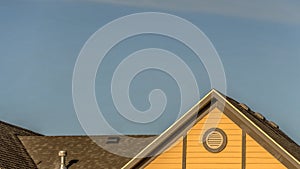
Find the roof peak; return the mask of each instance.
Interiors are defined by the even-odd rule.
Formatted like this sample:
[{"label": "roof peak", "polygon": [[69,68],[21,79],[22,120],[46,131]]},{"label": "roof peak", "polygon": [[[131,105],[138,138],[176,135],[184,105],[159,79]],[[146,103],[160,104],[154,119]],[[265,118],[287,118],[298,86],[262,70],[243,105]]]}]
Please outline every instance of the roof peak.
[{"label": "roof peak", "polygon": [[[165,148],[170,144],[165,141],[173,141],[184,135],[189,128],[192,126],[194,121],[196,122],[199,119],[204,117],[205,113],[209,113],[211,106],[215,105],[216,108],[224,106],[224,109],[228,110],[227,114],[233,116],[232,120],[239,121],[243,127],[245,131],[250,131],[251,135],[258,140],[265,143],[265,147],[272,148],[272,151],[280,152],[283,153],[284,159],[286,165],[296,165],[296,163],[299,163],[300,155],[300,147],[290,138],[283,132],[279,128],[276,124],[267,120],[256,117],[250,107],[245,104],[240,103],[216,90],[212,89],[197,103],[180,118],[151,143],[133,159],[126,164],[123,168],[125,169],[140,165],[140,159],[154,153],[161,151],[161,147]],[[183,126],[188,126],[188,129],[182,127]],[[195,117],[199,118],[197,120],[196,121]]]}]

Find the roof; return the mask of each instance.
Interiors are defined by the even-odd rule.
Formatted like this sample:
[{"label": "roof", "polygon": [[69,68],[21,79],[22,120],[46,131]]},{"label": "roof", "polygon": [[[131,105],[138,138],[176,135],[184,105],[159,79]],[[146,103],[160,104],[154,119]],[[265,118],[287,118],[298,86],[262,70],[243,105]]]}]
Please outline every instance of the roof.
[{"label": "roof", "polygon": [[[18,169],[39,168],[43,169],[56,168],[60,165],[58,154],[59,151],[64,150],[68,151],[67,160],[67,166],[71,169],[113,168],[130,168],[141,161],[150,159],[149,156],[155,150],[162,151],[171,144],[194,124],[191,119],[195,121],[196,118],[202,118],[207,113],[210,108],[219,104],[225,104],[225,112],[229,110],[239,118],[244,127],[250,127],[253,133],[262,138],[264,146],[269,146],[268,149],[274,149],[274,152],[281,152],[282,156],[280,156],[281,160],[294,166],[298,167],[300,159],[300,146],[290,138],[274,124],[265,119],[260,117],[253,111],[245,105],[238,102],[229,97],[223,95],[216,90],[212,90],[184,115],[160,135],[156,136],[138,135],[140,136],[92,136],[93,139],[87,136],[43,136],[37,133],[0,121],[0,169]],[[111,138],[117,143],[108,143]],[[142,138],[137,141],[134,138]],[[115,150],[111,152],[106,150]],[[127,155],[125,157],[119,154]]]},{"label": "roof", "polygon": [[18,136],[34,136],[41,135],[23,128],[12,125],[2,121],[0,121],[0,168],[3,169],[25,169],[32,168],[32,169],[36,168],[36,167],[33,161],[29,155],[26,151],[24,146],[23,145],[17,137]]},{"label": "roof", "polygon": [[137,168],[145,166],[159,154],[165,150],[179,138],[185,135],[188,130],[194,125],[196,121],[204,117],[213,106],[220,107],[226,115],[231,114],[232,121],[238,121],[238,125],[249,134],[254,137],[256,141],[260,143],[272,154],[276,154],[276,158],[280,158],[280,161],[291,168],[300,168],[300,146],[279,129],[276,124],[267,120],[262,115],[260,117],[247,106],[236,101],[228,97],[213,89],[193,107],[158,137],[124,166],[123,169],[132,168]]},{"label": "roof", "polygon": [[[87,136],[23,136],[19,137],[23,144],[35,163],[36,163],[39,169],[58,168],[60,164],[60,160],[58,154],[59,150],[63,150],[67,151],[67,158],[66,165],[70,167],[70,169],[83,169],[106,168],[120,168],[123,166],[133,157],[152,141],[156,137],[143,136],[93,136],[93,140]],[[106,148],[117,150],[120,153],[128,152],[128,157],[124,157],[117,154],[111,153],[95,143],[100,143],[109,147]],[[119,138],[118,143],[114,144],[106,144],[109,138],[115,138]],[[142,138],[137,141],[133,138]]]},{"label": "roof", "polygon": [[233,105],[237,108],[250,119],[264,131],[273,139],[279,144],[299,161],[300,161],[300,146],[295,142],[278,127],[278,128],[275,127],[271,125],[267,119],[261,119],[255,116],[255,112],[250,109],[247,110],[240,105],[240,103],[232,99],[233,98],[226,97],[227,100]]}]

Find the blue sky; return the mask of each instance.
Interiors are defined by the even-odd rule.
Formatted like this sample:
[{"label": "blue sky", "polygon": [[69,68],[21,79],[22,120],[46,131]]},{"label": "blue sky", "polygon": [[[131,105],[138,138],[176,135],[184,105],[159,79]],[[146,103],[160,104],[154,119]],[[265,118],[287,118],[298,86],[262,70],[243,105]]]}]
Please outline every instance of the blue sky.
[{"label": "blue sky", "polygon": [[[136,4],[135,0],[117,1],[96,0],[86,1],[39,1],[35,0],[21,1],[10,0],[0,2],[0,94],[0,119],[47,135],[75,135],[84,134],[74,110],[72,99],[72,76],[75,63],[79,53],[84,44],[91,35],[100,28],[111,21],[120,17],[138,12],[164,12],[176,15],[188,20],[201,29],[213,43],[223,63],[227,81],[227,94],[237,100],[245,103],[254,110],[263,113],[267,119],[277,122],[280,128],[300,144],[299,124],[300,112],[299,95],[300,77],[300,13],[300,3],[296,1],[250,1],[246,2],[226,1],[202,1],[190,0],[183,3],[179,1],[144,1]],[[168,84],[174,84],[173,79],[158,71],[152,70],[138,77],[131,85],[133,92],[132,101],[135,106],[142,110],[147,108],[148,104],[145,96],[154,88],[161,88],[171,98],[169,107],[160,122],[141,126],[119,121],[117,115],[109,114],[112,110],[107,100],[109,89],[103,85],[108,77],[98,75],[96,81],[96,95],[100,102],[107,102],[103,107],[107,112],[106,117],[116,129],[131,133],[159,133],[175,120],[174,116],[167,113],[177,109],[179,95],[175,91],[179,88]],[[193,70],[199,84],[201,97],[210,90],[209,80],[203,65],[195,62],[195,58],[184,46],[170,38],[152,35],[129,38],[116,46],[106,57],[105,63],[100,66],[99,70],[109,70],[125,55],[139,49],[150,47],[157,47],[172,51],[182,57]],[[113,57],[122,54],[121,58]],[[141,130],[134,130],[138,126]]]}]

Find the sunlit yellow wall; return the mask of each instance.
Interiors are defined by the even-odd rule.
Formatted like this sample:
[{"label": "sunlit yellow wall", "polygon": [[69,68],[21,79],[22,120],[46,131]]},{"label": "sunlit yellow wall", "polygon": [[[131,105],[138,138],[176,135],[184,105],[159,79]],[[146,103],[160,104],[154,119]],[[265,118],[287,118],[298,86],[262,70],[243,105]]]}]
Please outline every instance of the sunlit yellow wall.
[{"label": "sunlit yellow wall", "polygon": [[[201,120],[192,128],[188,134],[187,141],[188,139],[187,146],[187,163],[186,165],[188,169],[197,168],[197,169],[201,168],[228,169],[236,168],[237,169],[241,169],[241,154],[242,149],[241,145],[242,141],[242,130],[232,121],[229,118],[216,108],[209,113],[210,120],[206,121],[208,117],[208,115]],[[228,141],[227,145],[223,151],[219,153],[213,153],[209,152],[203,147],[202,140],[202,136],[207,129],[212,127],[217,127],[221,129],[226,133]],[[204,123],[209,125],[204,128]],[[218,124],[218,119],[221,119]],[[217,124],[217,126],[213,124]]]},{"label": "sunlit yellow wall", "polygon": [[275,158],[248,135],[246,135],[246,165],[247,169],[256,169],[260,168],[271,169],[286,169],[286,167],[284,166]]},{"label": "sunlit yellow wall", "polygon": [[180,140],[175,143],[167,150],[152,161],[146,168],[147,169],[181,169],[182,167],[182,144],[182,137]]}]

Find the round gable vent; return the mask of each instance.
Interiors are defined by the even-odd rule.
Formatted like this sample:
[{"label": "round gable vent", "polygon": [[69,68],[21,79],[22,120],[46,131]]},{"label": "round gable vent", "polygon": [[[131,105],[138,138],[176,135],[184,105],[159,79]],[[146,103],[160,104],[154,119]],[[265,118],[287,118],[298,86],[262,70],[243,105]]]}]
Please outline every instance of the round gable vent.
[{"label": "round gable vent", "polygon": [[207,130],[204,135],[202,139],[204,147],[210,152],[215,153],[221,152],[226,146],[227,144],[227,137],[224,131],[218,128],[212,128],[208,130]]}]

